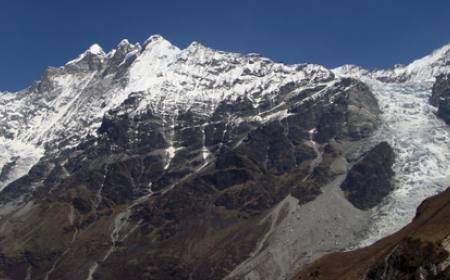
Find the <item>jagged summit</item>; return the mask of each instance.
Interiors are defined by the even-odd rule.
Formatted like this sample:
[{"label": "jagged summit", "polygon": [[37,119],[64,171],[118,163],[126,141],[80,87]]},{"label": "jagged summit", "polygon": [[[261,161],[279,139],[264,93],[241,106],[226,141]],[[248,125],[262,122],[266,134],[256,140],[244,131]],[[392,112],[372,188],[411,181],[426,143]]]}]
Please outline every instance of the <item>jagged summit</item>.
[{"label": "jagged summit", "polygon": [[104,55],[105,54],[101,46],[95,43],[96,44],[91,45],[87,51],[88,52],[92,54],[100,55]]},{"label": "jagged summit", "polygon": [[[105,65],[112,63],[107,61],[109,57],[113,64],[122,65],[129,65],[130,80],[138,80],[142,78],[142,71],[152,71],[149,67],[152,63],[156,67],[163,67],[161,63],[168,65],[178,60],[183,60],[188,63],[196,63],[200,64],[213,63],[218,59],[223,59],[231,61],[235,61],[243,56],[250,60],[269,60],[258,54],[248,54],[230,53],[212,49],[205,46],[202,43],[195,41],[190,44],[184,49],[180,49],[160,35],[152,35],[142,44],[132,44],[126,39],[122,40],[115,49],[113,49],[107,54],[104,60],[105,54],[99,45],[95,44],[77,58],[67,63],[66,65],[78,63],[90,55],[98,59],[98,63]],[[337,75],[343,77],[370,77],[385,81],[398,81],[403,82],[415,79],[418,80],[432,80],[436,76],[447,71],[450,62],[450,43],[422,58],[418,59],[407,65],[397,65],[390,69],[373,70],[365,69],[356,65],[344,65],[331,70]],[[144,82],[138,86],[136,81],[133,90],[143,90],[148,88],[148,84]],[[105,67],[91,67],[91,69],[100,70]]]},{"label": "jagged summit", "polygon": [[417,77],[421,77],[427,79],[431,78],[448,71],[450,67],[450,42],[442,47],[434,51],[430,54],[420,59],[414,61],[408,65],[403,68],[407,73],[415,75]]},{"label": "jagged summit", "polygon": [[101,56],[101,57],[105,55],[105,53],[102,48],[99,44],[95,43],[96,44],[91,45],[88,49],[77,57],[77,58],[66,63],[66,65],[73,64],[77,63],[85,59],[87,56],[92,55],[97,56]]},{"label": "jagged summit", "polygon": [[[144,92],[136,111],[145,110],[150,106],[156,111],[165,111],[171,116],[180,109],[199,110],[211,115],[215,106],[225,100],[236,100],[240,98],[249,98],[255,107],[263,105],[266,100],[278,94],[280,86],[305,87],[313,87],[322,81],[332,81],[334,74],[323,66],[312,64],[290,65],[278,63],[259,55],[232,53],[214,50],[207,47],[198,42],[194,42],[184,49],[180,49],[159,35],[152,35],[142,45],[130,43],[127,39],[122,40],[117,47],[106,54],[99,45],[94,44],[76,59],[59,68],[50,68],[45,74],[43,79],[28,89],[21,91],[21,95],[33,106],[25,106],[18,98],[16,107],[13,111],[19,112],[19,118],[31,118],[29,128],[23,129],[13,122],[5,125],[5,135],[14,135],[38,143],[50,140],[52,133],[67,128],[63,135],[80,128],[83,135],[98,126],[101,118],[105,112],[118,106],[133,92]],[[388,81],[404,81],[412,78],[427,79],[448,70],[449,53],[450,45],[446,45],[433,53],[406,66],[399,66],[394,69],[370,71],[354,65],[345,65],[332,71],[339,76],[364,77],[369,76]],[[43,102],[52,102],[53,109],[35,110],[41,107]],[[78,118],[83,118],[89,125],[78,128]],[[44,130],[36,129],[34,122],[51,127]],[[60,126],[61,121],[68,127]],[[92,95],[96,91],[100,92],[96,95]],[[80,107],[73,108],[75,104]],[[6,98],[7,94],[1,94]]]},{"label": "jagged summit", "polygon": [[153,34],[155,35],[152,35],[147,39],[144,41],[143,46],[145,46],[151,43],[160,42],[169,42],[167,43],[172,44],[162,36],[158,34]]},{"label": "jagged summit", "polygon": [[123,49],[124,49],[130,46],[135,46],[129,42],[131,41],[128,41],[128,39],[124,39],[117,45],[116,49],[110,50],[113,51]]},{"label": "jagged summit", "polygon": [[185,50],[190,52],[205,51],[214,51],[214,50],[204,45],[200,42],[196,41],[193,41],[192,43],[188,45],[188,46]]},{"label": "jagged summit", "polygon": [[[122,40],[117,47],[106,54],[99,45],[94,44],[77,58],[58,68],[51,67],[44,73],[43,78],[32,86],[15,94],[1,94],[0,104],[8,104],[1,116],[2,124],[0,136],[22,143],[29,143],[31,147],[54,146],[75,146],[86,135],[94,134],[106,112],[118,107],[132,95],[140,94],[135,107],[131,114],[137,115],[148,110],[158,114],[164,114],[170,119],[174,118],[182,111],[189,111],[210,116],[222,102],[233,102],[239,99],[248,99],[255,108],[266,106],[285,91],[284,86],[297,94],[304,88],[333,84],[333,73],[319,65],[287,65],[274,62],[269,59],[259,56],[217,51],[205,47],[199,43],[193,43],[188,47],[181,50],[159,35],[153,35],[142,44],[132,44],[127,40]],[[41,155],[42,151],[39,147],[35,160]]]}]

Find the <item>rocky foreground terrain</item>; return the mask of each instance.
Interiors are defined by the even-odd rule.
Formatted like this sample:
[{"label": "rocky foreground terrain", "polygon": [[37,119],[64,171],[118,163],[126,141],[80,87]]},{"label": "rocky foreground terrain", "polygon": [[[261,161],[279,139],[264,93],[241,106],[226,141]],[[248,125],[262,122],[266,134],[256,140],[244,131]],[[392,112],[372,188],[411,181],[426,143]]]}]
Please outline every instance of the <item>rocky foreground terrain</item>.
[{"label": "rocky foreground terrain", "polygon": [[432,279],[441,280],[450,279],[450,188],[446,191],[423,202],[418,209],[416,216],[410,224],[398,232],[377,242],[369,247],[350,252],[332,254],[321,258],[307,267],[292,279],[298,280],[311,279],[364,279],[370,280],[381,279],[385,280],[402,279]]},{"label": "rocky foreground terrain", "polygon": [[331,70],[312,64],[286,65],[255,54],[226,53],[208,48],[196,42],[184,49],[179,49],[160,36],[152,36],[140,46],[124,40],[107,54],[97,44],[62,67],[48,69],[40,81],[17,93],[0,93],[0,279],[286,279],[322,255],[370,244],[409,223],[422,199],[444,190],[450,178],[450,140],[446,123],[450,44],[408,65],[388,70],[371,71],[349,65]]}]

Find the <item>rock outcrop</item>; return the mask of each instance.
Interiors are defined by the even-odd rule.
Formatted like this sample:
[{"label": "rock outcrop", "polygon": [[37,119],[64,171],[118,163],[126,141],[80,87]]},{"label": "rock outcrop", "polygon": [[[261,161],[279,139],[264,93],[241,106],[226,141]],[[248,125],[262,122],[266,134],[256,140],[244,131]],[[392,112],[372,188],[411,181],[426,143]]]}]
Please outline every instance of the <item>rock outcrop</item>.
[{"label": "rock outcrop", "polygon": [[373,148],[358,161],[351,169],[348,173],[347,177],[341,186],[342,189],[351,203],[357,208],[365,210],[373,207],[377,205],[392,191],[393,187],[391,180],[393,175],[392,165],[394,164],[395,156],[392,148],[386,142],[382,142]]},{"label": "rock outcrop", "polygon": [[438,108],[437,116],[444,120],[448,124],[450,124],[450,75],[441,75],[436,78],[436,82],[434,83],[432,91],[432,95],[430,99],[430,103]]}]

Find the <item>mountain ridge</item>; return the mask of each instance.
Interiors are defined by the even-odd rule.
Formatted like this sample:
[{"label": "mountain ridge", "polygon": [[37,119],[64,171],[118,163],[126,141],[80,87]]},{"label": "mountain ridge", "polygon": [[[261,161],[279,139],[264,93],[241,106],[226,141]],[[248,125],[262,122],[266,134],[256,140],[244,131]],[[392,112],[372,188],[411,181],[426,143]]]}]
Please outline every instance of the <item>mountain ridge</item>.
[{"label": "mountain ridge", "polygon": [[[196,42],[181,50],[159,36],[152,36],[141,45],[122,40],[117,48],[106,53],[95,45],[64,66],[48,69],[41,80],[24,90],[0,95],[0,104],[5,108],[0,114],[0,190],[0,276],[14,279],[29,278],[57,279],[151,277],[155,279],[209,279],[253,277],[257,279],[282,279],[326,252],[346,249],[375,241],[404,224],[422,198],[439,192],[448,175],[445,163],[450,161],[449,138],[441,120],[437,119],[428,101],[432,85],[429,81],[402,81],[403,77],[389,81],[372,77],[346,77],[316,64],[282,64],[255,54],[229,53],[210,49]],[[380,172],[385,189],[364,189],[364,177],[358,176],[358,162]],[[350,200],[346,188],[361,193],[375,192],[377,199],[368,203],[359,194]],[[396,160],[385,162],[369,153],[383,142],[383,158]],[[407,123],[398,117],[399,111],[410,117]],[[348,174],[356,174],[350,183],[343,183]],[[86,258],[76,258],[77,254],[85,254]],[[340,234],[332,235],[330,227]],[[418,136],[411,140],[411,132]],[[295,254],[295,261],[287,261]],[[428,187],[417,188],[419,183]]]},{"label": "mountain ridge", "polygon": [[344,76],[350,76],[357,77],[370,76],[376,79],[387,81],[395,81],[404,82],[411,79],[430,80],[439,75],[448,72],[448,68],[450,64],[450,42],[433,51],[429,54],[417,59],[406,65],[395,65],[394,67],[386,69],[366,69],[356,65],[348,64],[337,67],[332,70],[336,74]]}]

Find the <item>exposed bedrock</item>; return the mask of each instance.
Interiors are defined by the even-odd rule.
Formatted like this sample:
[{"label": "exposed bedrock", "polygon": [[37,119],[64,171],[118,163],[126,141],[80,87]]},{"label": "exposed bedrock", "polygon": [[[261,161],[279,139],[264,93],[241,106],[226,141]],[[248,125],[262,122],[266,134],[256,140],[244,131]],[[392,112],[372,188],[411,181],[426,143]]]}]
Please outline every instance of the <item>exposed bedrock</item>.
[{"label": "exposed bedrock", "polygon": [[346,196],[353,205],[358,208],[364,210],[371,208],[377,205],[392,191],[393,187],[391,180],[394,173],[391,166],[394,164],[395,156],[393,150],[387,142],[382,142],[372,149],[366,154],[352,167],[340,188],[345,192]]},{"label": "exposed bedrock", "polygon": [[430,103],[438,108],[437,116],[444,120],[448,124],[450,124],[450,74],[445,75],[441,75],[437,77],[432,89],[432,95],[430,99]]}]

